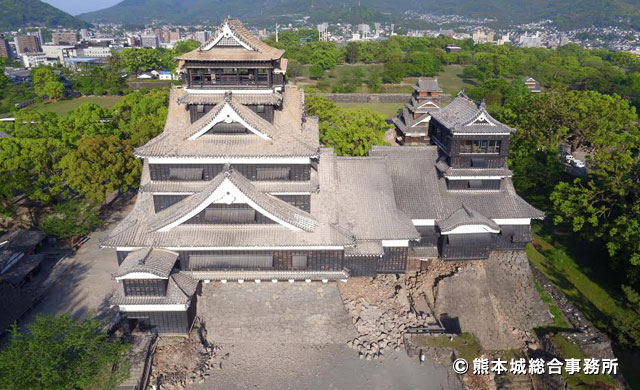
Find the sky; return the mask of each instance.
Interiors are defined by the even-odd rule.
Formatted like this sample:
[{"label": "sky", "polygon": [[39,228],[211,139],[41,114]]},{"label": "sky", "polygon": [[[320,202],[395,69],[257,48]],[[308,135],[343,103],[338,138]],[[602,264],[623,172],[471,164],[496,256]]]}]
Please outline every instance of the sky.
[{"label": "sky", "polygon": [[123,0],[42,0],[72,15],[76,15],[81,13],[93,11],[109,7],[118,3]]}]

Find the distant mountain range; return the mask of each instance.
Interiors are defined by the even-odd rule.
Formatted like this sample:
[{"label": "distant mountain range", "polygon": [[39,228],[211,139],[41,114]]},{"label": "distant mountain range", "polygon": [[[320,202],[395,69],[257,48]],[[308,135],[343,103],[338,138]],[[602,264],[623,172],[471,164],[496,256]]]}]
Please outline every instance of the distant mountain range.
[{"label": "distant mountain range", "polygon": [[241,18],[247,22],[263,25],[277,20],[281,23],[303,16],[309,16],[312,22],[327,21],[331,22],[340,21],[352,23],[389,19],[408,10],[438,14],[457,14],[472,17],[484,17],[497,18],[500,24],[513,23],[525,23],[547,19],[553,20],[563,28],[586,27],[593,24],[601,26],[622,23],[636,26],[640,26],[640,0],[440,0],[427,2],[419,0],[348,0],[344,1],[334,0],[125,0],[116,5],[99,11],[82,14],[77,17],[90,22],[149,23],[153,21],[190,24],[201,23],[215,24],[228,15]]},{"label": "distant mountain range", "polygon": [[12,31],[22,27],[36,26],[80,28],[89,26],[86,22],[74,17],[67,13],[39,0],[0,0],[0,31]]}]

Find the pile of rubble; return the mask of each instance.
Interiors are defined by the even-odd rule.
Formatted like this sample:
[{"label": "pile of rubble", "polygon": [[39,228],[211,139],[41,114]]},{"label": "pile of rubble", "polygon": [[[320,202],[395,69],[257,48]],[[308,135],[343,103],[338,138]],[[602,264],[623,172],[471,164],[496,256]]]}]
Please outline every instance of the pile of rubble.
[{"label": "pile of rubble", "polygon": [[380,359],[384,357],[384,352],[390,350],[399,350],[403,344],[403,337],[409,327],[429,326],[437,324],[428,308],[424,311],[412,310],[411,297],[422,296],[423,286],[419,276],[405,275],[381,275],[371,279],[358,278],[349,280],[346,284],[340,284],[341,294],[346,308],[359,334],[356,338],[347,342],[347,345],[357,351],[361,359]]},{"label": "pile of rubble", "polygon": [[194,383],[202,383],[211,376],[214,370],[222,368],[222,361],[227,358],[229,354],[223,354],[219,346],[208,344],[202,336],[202,332],[192,332],[188,338],[177,337],[161,338],[153,358],[153,364],[150,383],[160,385],[162,389],[183,389]]}]

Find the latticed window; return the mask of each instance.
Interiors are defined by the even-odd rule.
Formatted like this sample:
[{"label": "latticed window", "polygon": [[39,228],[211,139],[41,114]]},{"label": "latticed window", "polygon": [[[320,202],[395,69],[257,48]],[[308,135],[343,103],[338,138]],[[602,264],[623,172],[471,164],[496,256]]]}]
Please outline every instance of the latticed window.
[{"label": "latticed window", "polygon": [[256,180],[288,180],[290,175],[290,167],[258,167],[257,170],[257,175]]},{"label": "latticed window", "polygon": [[167,280],[165,279],[156,280],[144,279],[137,279],[133,280],[122,280],[123,284],[124,290],[126,296],[163,296],[166,294],[166,290]]},{"label": "latticed window", "polygon": [[461,142],[461,153],[499,153],[501,148],[501,140],[467,140]]},{"label": "latticed window", "polygon": [[207,208],[205,211],[204,221],[209,223],[230,224],[236,224],[253,223],[256,219],[256,211],[249,207],[244,207],[241,205],[236,206],[232,205],[222,208]]},{"label": "latticed window", "polygon": [[235,37],[231,36],[225,36],[220,39],[216,45],[217,46],[225,46],[229,47],[236,46],[241,46],[237,39]]}]

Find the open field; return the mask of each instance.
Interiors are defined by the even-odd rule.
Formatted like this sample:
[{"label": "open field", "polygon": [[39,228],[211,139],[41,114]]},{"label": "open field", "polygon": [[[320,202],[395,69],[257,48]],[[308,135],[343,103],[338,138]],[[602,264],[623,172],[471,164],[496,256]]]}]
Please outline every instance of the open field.
[{"label": "open field", "polygon": [[109,109],[114,107],[122,98],[122,96],[88,96],[86,97],[82,97],[54,102],[40,102],[30,106],[26,109],[34,110],[46,113],[47,112],[52,112],[61,115],[65,115],[70,111],[85,103],[93,103]]},{"label": "open field", "polygon": [[391,118],[396,116],[398,112],[404,105],[404,103],[354,103],[349,102],[345,103],[336,103],[339,107],[348,109],[352,109],[367,108],[374,112],[379,113],[385,116],[385,118]]},{"label": "open field", "polygon": [[466,87],[474,85],[473,81],[467,79],[463,79],[461,75],[463,69],[463,65],[448,65],[444,67],[444,71],[440,73],[436,76],[438,78],[439,84],[446,94],[455,95],[461,90]]}]

